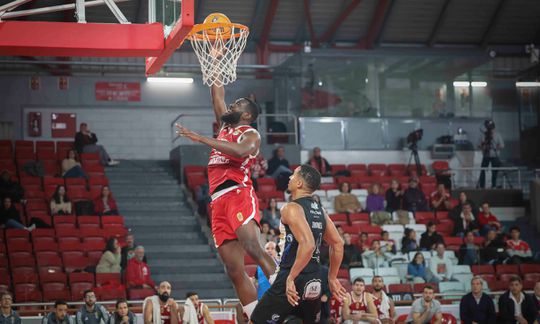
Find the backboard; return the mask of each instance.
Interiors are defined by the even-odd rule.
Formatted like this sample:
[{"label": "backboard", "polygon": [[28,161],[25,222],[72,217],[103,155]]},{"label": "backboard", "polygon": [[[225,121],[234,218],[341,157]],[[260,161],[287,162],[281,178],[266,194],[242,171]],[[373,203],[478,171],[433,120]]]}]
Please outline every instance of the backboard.
[{"label": "backboard", "polygon": [[[169,0],[149,0],[149,24],[133,24],[128,21],[115,3],[129,0],[94,0],[90,1],[76,0],[72,3],[58,6],[43,7],[27,10],[17,10],[18,6],[32,0],[15,0],[0,7],[0,55],[11,56],[101,57],[146,57],[146,75],[150,75],[159,71],[163,65],[176,49],[181,46],[194,24],[194,0],[173,1]],[[12,20],[21,17],[46,13],[70,10],[75,10],[79,22],[60,22]],[[120,23],[103,23],[87,22],[85,18],[85,7],[107,5]]]}]

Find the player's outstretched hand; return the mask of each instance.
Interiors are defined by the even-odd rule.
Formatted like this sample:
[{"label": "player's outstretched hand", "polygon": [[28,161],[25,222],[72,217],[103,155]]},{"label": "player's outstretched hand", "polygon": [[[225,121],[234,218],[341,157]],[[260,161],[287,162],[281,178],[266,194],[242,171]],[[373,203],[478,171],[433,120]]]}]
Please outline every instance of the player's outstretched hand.
[{"label": "player's outstretched hand", "polygon": [[180,136],[188,138],[193,141],[198,142],[200,138],[200,135],[179,124],[175,124],[176,128],[177,128],[176,133],[179,137]]},{"label": "player's outstretched hand", "polygon": [[340,301],[343,301],[346,297],[346,290],[342,285],[337,278],[333,278],[335,279],[329,279],[329,287],[332,294],[334,296]]},{"label": "player's outstretched hand", "polygon": [[294,279],[290,277],[287,277],[286,284],[286,293],[288,301],[292,306],[298,306],[298,302],[300,298],[296,290]]}]

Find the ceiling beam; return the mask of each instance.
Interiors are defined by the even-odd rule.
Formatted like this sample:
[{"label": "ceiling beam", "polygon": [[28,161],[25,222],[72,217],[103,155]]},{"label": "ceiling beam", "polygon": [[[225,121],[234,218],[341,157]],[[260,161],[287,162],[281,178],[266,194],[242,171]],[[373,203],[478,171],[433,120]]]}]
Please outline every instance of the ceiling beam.
[{"label": "ceiling beam", "polygon": [[500,18],[502,16],[503,10],[502,10],[506,2],[506,0],[499,0],[497,6],[484,33],[481,40],[481,47],[485,48],[487,45]]},{"label": "ceiling beam", "polygon": [[371,22],[366,37],[361,37],[358,42],[357,45],[358,48],[371,49],[374,47],[375,40],[378,39],[382,30],[386,15],[389,10],[391,6],[392,0],[379,0],[376,8]]},{"label": "ceiling beam", "polygon": [[345,21],[352,12],[361,2],[361,0],[352,0],[340,13],[335,19],[332,23],[319,39],[319,42],[323,43],[331,40],[344,21]]},{"label": "ceiling beam", "polygon": [[310,9],[310,5],[311,1],[309,0],[305,0],[303,1],[304,9],[304,13],[308,28],[309,33],[310,35],[310,39],[312,46],[316,47],[318,46],[318,42],[317,38],[315,34],[312,18]]},{"label": "ceiling beam", "polygon": [[[296,44],[303,43],[304,39],[305,32],[306,16],[305,12],[304,10],[300,10],[301,14],[301,19],[300,17],[299,22],[296,30],[294,43]],[[312,0],[310,0],[310,7],[311,5]]]},{"label": "ceiling beam", "polygon": [[449,0],[445,0],[441,9],[439,13],[438,18],[428,40],[428,46],[432,47],[435,43],[438,35],[446,18],[448,15],[448,8],[451,1]]},{"label": "ceiling beam", "polygon": [[[263,7],[262,3],[265,1],[261,0],[257,0],[255,4],[254,10],[252,16],[252,18],[248,27],[250,32],[251,40],[253,40],[256,38],[254,34],[251,33],[253,33],[253,29],[257,21],[261,21],[259,17],[263,14]],[[260,33],[258,36],[260,37]]]},{"label": "ceiling beam", "polygon": [[[202,13],[203,3],[204,5],[204,0],[198,0],[196,1],[195,18],[195,23],[202,23],[201,17]],[[145,1],[147,0],[143,0],[141,1]]]},{"label": "ceiling beam", "polygon": [[259,45],[262,46],[266,46],[269,40],[271,29],[276,12],[279,4],[279,0],[270,0],[270,2],[266,11],[263,27],[259,41]]}]

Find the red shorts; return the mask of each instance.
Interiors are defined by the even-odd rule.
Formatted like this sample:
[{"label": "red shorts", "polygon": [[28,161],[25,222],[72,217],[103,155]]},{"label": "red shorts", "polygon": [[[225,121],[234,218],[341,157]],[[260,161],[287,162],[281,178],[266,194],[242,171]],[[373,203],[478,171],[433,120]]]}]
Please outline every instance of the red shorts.
[{"label": "red shorts", "polygon": [[253,219],[259,224],[260,220],[258,199],[253,188],[254,187],[243,187],[232,190],[217,198],[210,203],[212,219],[211,226],[216,247],[219,247],[224,242],[228,240],[233,240],[237,239],[236,230],[241,226],[246,224]]}]

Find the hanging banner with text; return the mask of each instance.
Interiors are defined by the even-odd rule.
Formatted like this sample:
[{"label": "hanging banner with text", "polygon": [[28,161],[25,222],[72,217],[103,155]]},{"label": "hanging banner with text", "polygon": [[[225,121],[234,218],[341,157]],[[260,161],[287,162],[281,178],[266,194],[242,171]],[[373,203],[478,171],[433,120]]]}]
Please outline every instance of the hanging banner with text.
[{"label": "hanging banner with text", "polygon": [[95,96],[97,101],[115,101],[138,102],[141,100],[141,96],[140,83],[136,82],[97,82],[95,85]]}]

